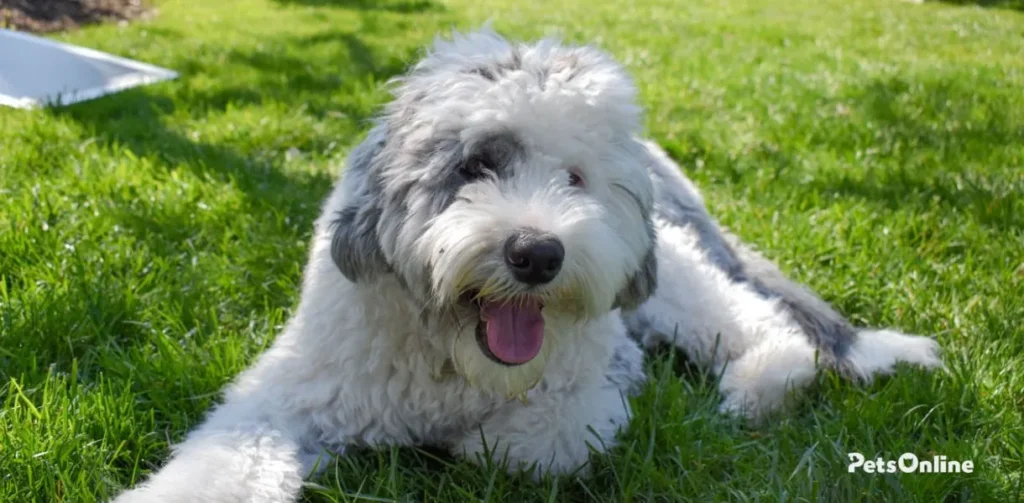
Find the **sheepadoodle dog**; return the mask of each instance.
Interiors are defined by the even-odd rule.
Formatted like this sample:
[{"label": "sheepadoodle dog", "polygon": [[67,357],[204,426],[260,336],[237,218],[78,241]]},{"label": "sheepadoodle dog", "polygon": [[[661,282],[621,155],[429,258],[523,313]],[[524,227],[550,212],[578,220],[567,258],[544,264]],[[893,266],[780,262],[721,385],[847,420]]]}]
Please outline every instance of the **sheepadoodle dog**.
[{"label": "sheepadoodle dog", "polygon": [[532,475],[582,473],[591,453],[609,449],[631,416],[629,398],[644,381],[644,347],[671,343],[718,378],[722,412],[754,420],[781,407],[788,391],[808,384],[823,367],[860,382],[893,371],[898,361],[929,367],[941,366],[937,344],[929,338],[855,327],[809,290],[785,278],[773,264],[721,229],[706,211],[698,190],[657,146],[641,138],[641,114],[634,85],[621,66],[596,48],[567,46],[556,42],[511,43],[488,29],[435,42],[424,58],[394,82],[394,98],[350,157],[316,224],[298,308],[272,346],[226,390],[224,402],[176,448],[169,462],[137,488],[120,496],[121,502],[294,502],[310,470],[351,446],[427,445],[444,447],[472,462],[493,454],[515,471],[533,466]]}]

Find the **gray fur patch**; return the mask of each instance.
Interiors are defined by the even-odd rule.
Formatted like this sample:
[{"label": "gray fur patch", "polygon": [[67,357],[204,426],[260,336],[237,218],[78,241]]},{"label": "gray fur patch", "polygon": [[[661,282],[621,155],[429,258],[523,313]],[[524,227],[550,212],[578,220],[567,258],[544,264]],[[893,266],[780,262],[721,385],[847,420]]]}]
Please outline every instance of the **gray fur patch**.
[{"label": "gray fur patch", "polygon": [[331,224],[332,236],[330,253],[333,261],[346,278],[354,282],[371,279],[380,274],[390,272],[391,268],[382,251],[377,231],[382,212],[379,206],[379,185],[373,182],[370,172],[371,165],[374,159],[381,151],[384,145],[382,132],[378,130],[371,133],[366,140],[350,154],[344,182],[351,184],[354,188],[351,199]]},{"label": "gray fur patch", "polygon": [[379,274],[390,272],[391,268],[382,253],[376,233],[376,224],[380,217],[381,211],[373,206],[362,208],[353,205],[343,209],[332,223],[333,233],[331,244],[331,256],[339,270],[352,282],[374,278]]},{"label": "gray fur patch", "polygon": [[635,203],[645,223],[648,239],[651,244],[645,255],[639,268],[630,278],[625,285],[617,294],[613,304],[613,308],[620,308],[624,311],[633,311],[654,294],[657,287],[657,260],[655,248],[657,238],[649,206],[645,204],[637,194],[624,184],[620,183],[612,183],[612,188],[622,191],[631,197]]},{"label": "gray fur patch", "polygon": [[645,256],[639,270],[635,272],[625,286],[616,296],[613,308],[621,308],[626,311],[630,311],[636,309],[654,293],[657,285],[657,262],[654,248],[652,247]]},{"label": "gray fur patch", "polygon": [[842,359],[848,352],[856,338],[857,330],[844,318],[833,310],[829,313],[816,310],[794,298],[788,297],[782,292],[781,299],[783,304],[808,336],[815,346],[821,348],[831,348],[832,354],[836,359]]},{"label": "gray fur patch", "polygon": [[469,69],[468,73],[480,76],[486,80],[493,82],[496,81],[505,74],[522,68],[522,56],[517,48],[511,46],[507,58],[494,61],[489,64]]},{"label": "gray fur patch", "polygon": [[801,327],[810,340],[816,347],[828,350],[824,357],[840,359],[846,354],[856,338],[857,330],[840,314],[827,303],[807,288],[785,277],[775,265],[740,243],[736,244],[739,258],[744,264],[744,270],[750,277],[749,281],[752,287],[765,298],[777,298],[792,317]]},{"label": "gray fur patch", "polygon": [[622,314],[622,319],[626,327],[629,337],[636,342],[643,344],[653,329],[652,324],[644,309],[638,309],[631,311],[624,311]]},{"label": "gray fur patch", "polygon": [[[462,187],[479,176],[510,177],[515,159],[523,155],[525,149],[512,133],[499,131],[471,144],[462,143],[456,134],[438,135],[426,141],[411,141],[413,130],[401,119],[392,124],[377,126],[365,142],[351,153],[344,183],[350,186],[350,195],[346,205],[332,223],[331,256],[341,272],[352,281],[367,281],[386,273],[396,273],[399,284],[416,295],[427,296],[430,288],[427,280],[432,274],[430,263],[414,269],[406,266],[411,245],[403,236],[415,236],[405,231],[408,225],[419,226],[445,211],[456,199]],[[469,168],[484,171],[470,173]]]},{"label": "gray fur patch", "polygon": [[506,179],[512,176],[512,167],[514,160],[522,158],[525,154],[525,148],[512,132],[500,132],[487,137],[473,145],[466,145],[461,163],[482,163],[490,173],[482,173],[486,175],[492,175],[500,179]]},{"label": "gray fur patch", "polygon": [[822,350],[825,359],[838,359],[845,355],[856,336],[856,329],[844,318],[814,293],[785,277],[774,264],[752,251],[736,238],[725,233],[710,216],[695,190],[687,186],[682,174],[669,171],[675,167],[656,162],[651,167],[650,171],[655,189],[655,210],[657,217],[680,227],[689,226],[698,233],[701,245],[712,262],[735,282],[748,283],[764,298],[778,299],[816,347]]},{"label": "gray fur patch", "polygon": [[655,206],[657,215],[661,218],[680,227],[690,226],[697,231],[702,245],[712,262],[731,277],[741,281],[746,279],[743,267],[732,248],[723,238],[718,226],[708,213],[703,203],[693,189],[685,185],[681,174],[669,171],[672,167],[656,161],[650,168],[650,173],[654,187]]},{"label": "gray fur patch", "polygon": [[641,392],[646,379],[643,363],[644,354],[637,344],[632,341],[627,340],[615,347],[609,364],[605,373],[605,377],[608,382],[627,396],[636,396]]}]

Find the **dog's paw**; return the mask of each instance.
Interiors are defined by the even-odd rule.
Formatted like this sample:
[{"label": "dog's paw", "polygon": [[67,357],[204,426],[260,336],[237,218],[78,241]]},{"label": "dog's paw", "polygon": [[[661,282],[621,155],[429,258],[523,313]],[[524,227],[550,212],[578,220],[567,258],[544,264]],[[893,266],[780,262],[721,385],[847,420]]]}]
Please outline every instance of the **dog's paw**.
[{"label": "dog's paw", "polygon": [[798,338],[784,339],[780,338],[766,341],[748,351],[740,357],[725,364],[719,383],[719,390],[724,398],[719,408],[721,412],[755,421],[782,408],[790,391],[803,388],[813,380],[817,372],[814,348],[805,340]]},{"label": "dog's paw", "polygon": [[919,366],[929,369],[945,367],[941,357],[941,348],[937,341],[928,337],[906,334],[893,330],[862,330],[857,335],[857,339],[843,358],[845,364],[855,377],[869,381],[876,375],[887,375],[895,372],[897,364],[901,362]]},{"label": "dog's paw", "polygon": [[719,413],[738,419],[744,420],[751,426],[758,426],[775,413],[785,409],[793,389],[779,388],[777,389],[761,390],[757,392],[733,390],[724,392],[724,397],[718,408]]},{"label": "dog's paw", "polygon": [[718,411],[723,414],[734,417],[750,420],[754,420],[761,415],[760,411],[764,408],[758,404],[757,400],[750,398],[747,394],[734,391],[726,394],[719,406]]}]

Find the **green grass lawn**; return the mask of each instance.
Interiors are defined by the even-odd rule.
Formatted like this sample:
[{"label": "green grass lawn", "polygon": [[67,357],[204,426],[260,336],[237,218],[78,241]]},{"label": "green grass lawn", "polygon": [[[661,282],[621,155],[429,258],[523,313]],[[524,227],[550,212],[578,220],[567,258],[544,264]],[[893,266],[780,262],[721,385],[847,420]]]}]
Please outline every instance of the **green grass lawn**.
[{"label": "green grass lawn", "polygon": [[[159,0],[157,17],[125,26],[106,25],[55,37],[179,70],[181,79],[52,112],[0,110],[0,502],[104,500],[161,464],[171,443],[199,422],[225,384],[269,344],[295,305],[312,222],[337,172],[337,162],[367,130],[367,120],[388,97],[381,85],[411,62],[437,32],[473,28],[492,18],[496,29],[515,38],[560,33],[570,41],[597,42],[635,73],[648,114],[647,128],[703,188],[714,214],[859,323],[936,335],[947,351],[948,375],[908,370],[863,389],[825,377],[794,411],[757,430],[718,415],[713,380],[674,362],[667,353],[650,365],[656,378],[635,402],[639,415],[611,456],[597,458],[591,479],[551,479],[540,484],[417,449],[354,453],[331,467],[306,494],[310,501],[393,500],[782,500],[1015,501],[1024,494],[1024,12],[1007,8],[879,0],[661,0],[533,2],[502,0],[255,0],[209,1]],[[904,452],[975,461],[973,475],[846,474],[847,452],[894,459]]]}]

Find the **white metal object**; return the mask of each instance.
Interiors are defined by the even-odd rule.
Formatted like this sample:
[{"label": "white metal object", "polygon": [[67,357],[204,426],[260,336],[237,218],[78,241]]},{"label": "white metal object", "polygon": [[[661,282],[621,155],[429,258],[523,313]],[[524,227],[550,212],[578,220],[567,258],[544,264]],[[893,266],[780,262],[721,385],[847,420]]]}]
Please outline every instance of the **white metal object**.
[{"label": "white metal object", "polygon": [[66,105],[95,98],[134,87],[176,78],[176,72],[144,63],[81,47],[62,43],[23,33],[0,29],[0,105],[18,108],[34,108],[43,106]]}]

